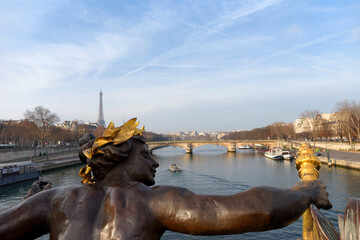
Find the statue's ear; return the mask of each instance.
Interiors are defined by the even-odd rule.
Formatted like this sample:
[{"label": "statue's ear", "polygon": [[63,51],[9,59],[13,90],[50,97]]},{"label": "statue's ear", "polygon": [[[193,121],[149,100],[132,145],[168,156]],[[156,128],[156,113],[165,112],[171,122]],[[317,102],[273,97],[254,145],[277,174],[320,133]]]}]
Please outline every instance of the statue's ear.
[{"label": "statue's ear", "polygon": [[129,142],[131,141],[126,141],[126,142],[116,145],[109,144],[101,148],[101,149],[103,152],[104,157],[107,161],[118,162],[122,162],[124,161],[128,158],[130,150],[131,150],[132,146],[133,145]]}]

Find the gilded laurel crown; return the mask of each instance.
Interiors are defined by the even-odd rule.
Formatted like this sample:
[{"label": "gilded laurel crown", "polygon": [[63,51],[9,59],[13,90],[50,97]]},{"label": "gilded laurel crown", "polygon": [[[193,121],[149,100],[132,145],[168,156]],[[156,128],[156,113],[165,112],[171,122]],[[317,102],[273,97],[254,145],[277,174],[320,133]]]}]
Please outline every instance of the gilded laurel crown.
[{"label": "gilded laurel crown", "polygon": [[93,156],[97,154],[103,154],[104,152],[98,148],[112,142],[113,145],[117,145],[122,143],[128,140],[132,137],[136,135],[142,135],[145,130],[143,125],[142,129],[135,128],[139,125],[139,121],[135,121],[138,119],[136,118],[132,118],[121,126],[115,128],[113,122],[111,122],[105,130],[102,136],[97,137],[94,142],[91,148],[86,149],[82,152],[88,159],[92,159]]},{"label": "gilded laurel crown", "polygon": [[[91,148],[86,149],[82,152],[88,159],[92,159],[93,156],[97,154],[103,154],[104,152],[98,148],[109,143],[116,145],[120,144],[128,140],[132,137],[136,135],[142,135],[145,130],[143,125],[142,129],[135,128],[140,124],[136,120],[138,118],[132,118],[120,127],[115,128],[112,121],[105,130],[102,136],[97,137],[94,142]],[[82,179],[81,183],[91,184],[95,182],[93,177],[90,172],[92,171],[91,167],[87,165],[87,166],[80,169],[79,174]]]}]

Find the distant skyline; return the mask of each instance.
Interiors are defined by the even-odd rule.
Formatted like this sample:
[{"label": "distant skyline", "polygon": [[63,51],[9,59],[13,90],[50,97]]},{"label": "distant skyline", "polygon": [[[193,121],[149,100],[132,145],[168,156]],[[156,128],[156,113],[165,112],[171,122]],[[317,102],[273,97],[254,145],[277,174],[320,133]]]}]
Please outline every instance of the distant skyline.
[{"label": "distant skyline", "polygon": [[193,131],[218,131],[247,130],[268,125],[276,121],[293,122],[305,110],[317,109],[323,113],[334,112],[335,103],[346,99],[359,101],[360,79],[360,1],[283,1],[279,0],[245,1],[205,1],[201,0],[175,1],[78,1],[74,0],[54,1],[15,1],[0,1],[0,81],[2,89],[0,96],[1,107],[0,119],[22,119],[25,112],[41,105],[58,114],[61,120],[78,120],[96,122],[98,115],[99,91],[103,91],[103,108],[106,125],[112,120],[117,126],[135,116],[150,131],[161,133]]}]

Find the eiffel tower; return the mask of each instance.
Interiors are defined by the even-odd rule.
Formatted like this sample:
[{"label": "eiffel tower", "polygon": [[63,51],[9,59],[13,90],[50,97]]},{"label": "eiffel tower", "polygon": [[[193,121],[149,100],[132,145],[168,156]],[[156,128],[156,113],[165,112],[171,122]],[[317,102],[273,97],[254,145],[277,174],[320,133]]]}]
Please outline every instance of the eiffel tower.
[{"label": "eiffel tower", "polygon": [[97,124],[100,126],[104,126],[105,128],[105,123],[103,111],[103,107],[102,96],[103,94],[101,90],[100,91],[99,95],[100,97],[99,102],[99,106],[98,119]]}]

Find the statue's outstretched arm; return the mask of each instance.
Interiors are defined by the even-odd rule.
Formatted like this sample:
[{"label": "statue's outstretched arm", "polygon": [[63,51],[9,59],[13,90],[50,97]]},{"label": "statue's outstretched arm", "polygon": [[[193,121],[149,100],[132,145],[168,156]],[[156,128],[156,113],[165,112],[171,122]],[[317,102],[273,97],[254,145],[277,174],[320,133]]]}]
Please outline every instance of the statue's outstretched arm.
[{"label": "statue's outstretched arm", "polygon": [[50,204],[51,190],[49,190],[44,192],[38,193],[18,204],[0,213],[0,240],[15,239],[34,239],[48,232],[49,232],[49,220],[51,207]]},{"label": "statue's outstretched arm", "polygon": [[254,231],[263,231],[282,227],[287,225],[299,218],[302,214],[312,203],[322,208],[330,208],[331,204],[327,198],[327,193],[322,183],[318,181],[306,182],[298,184],[291,188],[283,189],[268,187],[256,187],[244,192],[226,196],[206,195],[197,195],[186,189],[173,187],[155,187],[153,200],[150,204],[151,209],[162,224],[167,229],[188,234],[201,235],[230,234],[240,233]]}]

